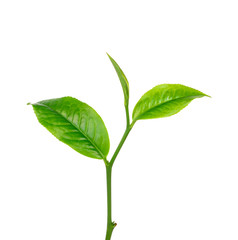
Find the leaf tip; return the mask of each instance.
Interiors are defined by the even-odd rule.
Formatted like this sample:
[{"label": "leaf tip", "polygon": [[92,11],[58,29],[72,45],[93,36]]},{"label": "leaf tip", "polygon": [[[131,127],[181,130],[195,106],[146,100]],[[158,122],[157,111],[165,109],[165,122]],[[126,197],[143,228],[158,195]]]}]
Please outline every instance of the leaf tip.
[{"label": "leaf tip", "polygon": [[211,96],[204,93],[202,93],[202,97],[207,97],[211,98]]},{"label": "leaf tip", "polygon": [[106,53],[109,58],[109,59],[113,59],[112,58],[106,51]]},{"label": "leaf tip", "polygon": [[29,101],[27,104],[28,105],[32,105]]}]

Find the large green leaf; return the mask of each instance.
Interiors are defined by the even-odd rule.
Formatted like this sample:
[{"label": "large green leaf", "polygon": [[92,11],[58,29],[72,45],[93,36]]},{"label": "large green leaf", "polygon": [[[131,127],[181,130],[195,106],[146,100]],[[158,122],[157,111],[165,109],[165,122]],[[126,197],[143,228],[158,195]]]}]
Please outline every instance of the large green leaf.
[{"label": "large green leaf", "polygon": [[196,98],[200,98],[208,95],[205,94],[197,90],[183,85],[177,84],[162,84],[153,88],[144,94],[137,103],[133,111],[133,121],[141,119],[149,119],[167,117],[173,115],[177,113],[187,106],[192,100]]},{"label": "large green leaf", "polygon": [[64,98],[59,98],[41,101],[32,105],[39,122],[57,138],[78,152],[84,155],[92,158],[101,159],[105,159],[109,151],[109,146],[110,146],[108,133],[103,121],[96,111],[88,105],[74,98],[70,97],[62,97]]},{"label": "large green leaf", "polygon": [[119,78],[119,80],[120,80],[124,95],[124,105],[127,106],[128,106],[129,102],[129,84],[127,79],[125,75],[122,70],[113,58],[107,53],[107,54],[115,69]]}]

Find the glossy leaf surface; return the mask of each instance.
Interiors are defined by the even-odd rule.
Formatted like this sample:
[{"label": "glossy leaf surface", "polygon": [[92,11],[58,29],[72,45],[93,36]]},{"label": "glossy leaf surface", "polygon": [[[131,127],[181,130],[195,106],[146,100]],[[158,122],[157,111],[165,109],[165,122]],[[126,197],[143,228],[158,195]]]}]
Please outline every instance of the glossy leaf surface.
[{"label": "glossy leaf surface", "polygon": [[70,97],[62,97],[64,98],[59,98],[41,101],[32,105],[39,122],[57,138],[78,152],[84,155],[92,158],[101,159],[105,159],[109,151],[109,146],[110,146],[108,133],[103,121],[96,111],[88,105],[74,98]]},{"label": "glossy leaf surface", "polygon": [[124,95],[124,105],[127,106],[128,106],[129,100],[129,84],[127,79],[125,75],[122,70],[113,58],[108,54],[107,54],[115,69],[119,78],[119,80],[120,80]]},{"label": "glossy leaf surface", "polygon": [[153,88],[144,94],[141,98],[137,103],[133,111],[133,121],[141,119],[149,119],[167,117],[173,115],[177,113],[187,106],[192,100],[196,98],[200,98],[207,95],[197,90],[183,85],[177,84],[162,84]]}]

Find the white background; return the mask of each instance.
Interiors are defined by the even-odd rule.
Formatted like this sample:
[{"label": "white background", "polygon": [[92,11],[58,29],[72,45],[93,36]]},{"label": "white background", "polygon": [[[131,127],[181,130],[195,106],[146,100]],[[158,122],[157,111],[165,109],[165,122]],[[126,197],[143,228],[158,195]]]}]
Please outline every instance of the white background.
[{"label": "white background", "polygon": [[238,129],[237,125],[238,37],[238,10],[237,1],[202,0],[198,1],[129,1],[64,1],[58,0],[22,1],[2,0],[0,4],[0,50],[1,108],[0,195],[0,240],[79,240],[103,240],[106,228],[106,192],[105,169],[102,161],[85,157],[57,140],[39,124],[32,110],[26,103],[64,96],[73,96],[91,105],[102,117],[109,131],[111,143],[109,159],[117,145],[125,128],[123,96],[119,80],[107,56],[106,51],[116,60],[124,71],[130,83],[130,111],[144,92],[161,83],[180,83],[195,88],[213,97],[194,100],[185,110],[172,117],[138,122],[130,134],[114,165],[113,174],[113,218],[118,224],[113,233],[112,240],[146,239],[155,240],[238,240],[238,162],[237,143]]}]

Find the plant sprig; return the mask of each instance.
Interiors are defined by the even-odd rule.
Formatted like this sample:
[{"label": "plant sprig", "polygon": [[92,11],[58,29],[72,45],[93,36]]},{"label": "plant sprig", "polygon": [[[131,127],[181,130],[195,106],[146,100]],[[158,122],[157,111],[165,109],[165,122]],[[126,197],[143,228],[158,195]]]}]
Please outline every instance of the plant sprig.
[{"label": "plant sprig", "polygon": [[120,81],[124,95],[124,102],[126,117],[126,128],[121,140],[116,149],[110,161],[106,159],[109,152],[110,144],[108,132],[102,119],[94,109],[85,103],[71,97],[65,97],[45,100],[32,104],[34,111],[39,122],[60,141],[66,144],[81,154],[91,158],[100,159],[104,161],[106,168],[107,190],[107,223],[106,240],[110,240],[113,230],[117,224],[112,221],[111,206],[111,180],[112,168],[118,154],[135,123],[139,120],[168,117],[177,113],[187,106],[194,99],[209,96],[195,89],[179,84],[164,84],[158,85],[147,92],[140,98],[134,108],[131,122],[129,112],[129,83],[125,75],[122,70],[113,58],[107,54],[111,62],[115,69]]}]

